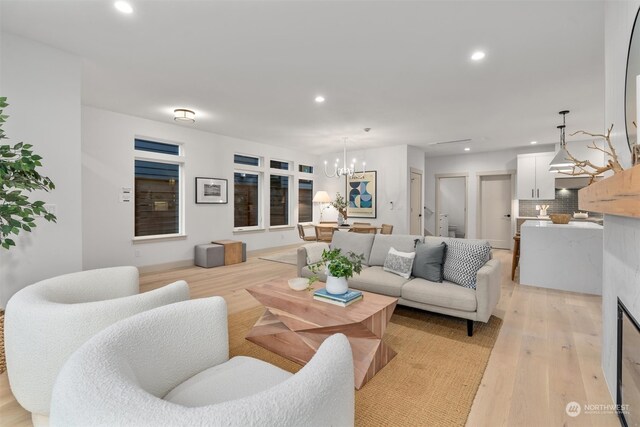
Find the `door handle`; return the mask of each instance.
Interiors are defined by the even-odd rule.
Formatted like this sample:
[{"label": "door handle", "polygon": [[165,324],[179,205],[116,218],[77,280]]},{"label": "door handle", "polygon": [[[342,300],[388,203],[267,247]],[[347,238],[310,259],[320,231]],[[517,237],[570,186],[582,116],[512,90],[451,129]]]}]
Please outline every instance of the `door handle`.
[{"label": "door handle", "polygon": [[509,218],[511,217],[511,214],[507,214],[503,215],[504,217]]},{"label": "door handle", "polygon": [[418,217],[422,217],[422,214],[419,214]]},{"label": "door handle", "polygon": [[531,196],[533,199],[534,195],[534,189],[532,189],[532,196]]},{"label": "door handle", "polygon": [[541,197],[539,195],[539,189],[537,189],[537,198]]}]

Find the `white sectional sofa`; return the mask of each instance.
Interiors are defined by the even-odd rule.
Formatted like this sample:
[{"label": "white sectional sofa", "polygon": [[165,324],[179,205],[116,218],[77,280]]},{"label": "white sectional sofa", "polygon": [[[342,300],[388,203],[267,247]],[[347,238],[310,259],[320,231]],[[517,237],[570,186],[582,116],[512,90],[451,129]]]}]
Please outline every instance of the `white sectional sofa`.
[{"label": "white sectional sofa", "polygon": [[[407,279],[400,276],[383,270],[384,261],[391,247],[399,251],[408,252],[414,251],[416,241],[435,244],[446,243],[455,239],[428,236],[365,234],[341,232],[335,232],[330,248],[340,248],[343,253],[351,251],[364,255],[365,263],[362,272],[349,280],[349,287],[361,290],[396,297],[399,304],[425,310],[467,319],[467,335],[473,336],[473,321],[487,322],[500,298],[501,282],[500,261],[491,258],[477,271],[476,289],[467,288],[448,281],[433,282],[420,278],[411,277]],[[297,261],[298,275],[302,277],[310,277],[315,274],[310,270],[307,251],[317,253],[327,243],[310,243],[299,248]],[[481,240],[463,239],[468,242],[487,243]],[[317,276],[324,281],[326,277],[322,271]]]}]

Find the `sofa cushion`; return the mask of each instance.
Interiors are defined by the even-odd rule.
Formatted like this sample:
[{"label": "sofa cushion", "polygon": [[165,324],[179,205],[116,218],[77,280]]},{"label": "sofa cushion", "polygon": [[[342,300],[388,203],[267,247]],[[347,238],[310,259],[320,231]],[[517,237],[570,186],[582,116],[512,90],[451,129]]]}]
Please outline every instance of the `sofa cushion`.
[{"label": "sofa cushion", "polygon": [[436,245],[434,245],[425,242],[416,244],[416,254],[413,267],[413,276],[425,279],[434,282],[443,282],[443,269],[446,250],[446,243],[442,242]]},{"label": "sofa cushion", "polygon": [[478,270],[488,261],[491,248],[488,243],[470,243],[462,239],[451,239],[447,245],[447,251],[444,266],[444,279],[465,287],[475,289],[476,287],[476,278]]},{"label": "sofa cushion", "polygon": [[293,374],[263,361],[249,357],[237,356],[224,363],[205,370],[195,375],[177,386],[166,395],[163,399],[173,403],[189,407],[196,407],[216,404],[252,395],[270,388],[290,378]]},{"label": "sofa cushion", "polygon": [[377,234],[370,236],[375,236],[371,250],[371,254],[369,258],[368,265],[375,266],[383,266],[388,253],[391,248],[392,247],[399,251],[406,252],[414,252],[415,244],[415,240],[422,242],[424,237],[416,235],[385,235]]},{"label": "sofa cushion", "polygon": [[419,278],[414,278],[403,286],[401,295],[403,299],[409,300],[421,303],[459,310],[469,312],[475,312],[477,308],[476,293],[473,289],[463,287],[453,283],[447,282],[438,283]]},{"label": "sofa cushion", "polygon": [[[436,245],[443,242],[448,245],[452,241],[460,241],[475,244],[481,244],[490,245],[488,241],[484,239],[476,239],[456,238],[452,238],[436,236],[425,236],[424,243],[428,243],[432,245]],[[490,251],[487,261],[493,257]]]},{"label": "sofa cushion", "polygon": [[385,272],[381,266],[374,266],[363,269],[360,274],[354,276],[348,280],[349,287],[357,289],[394,297],[400,297],[402,286],[409,280],[392,273]]},{"label": "sofa cushion", "polygon": [[306,251],[307,257],[306,261],[308,265],[318,263],[322,261],[322,254],[325,250],[329,251],[329,245],[324,242],[316,242],[312,243],[303,245]]},{"label": "sofa cushion", "polygon": [[373,234],[368,234],[349,232],[335,232],[331,244],[331,249],[339,248],[342,254],[346,255],[350,251],[355,253],[364,255],[364,263],[367,264],[370,256],[371,250],[375,235]]},{"label": "sofa cushion", "polygon": [[411,276],[413,264],[415,256],[415,252],[401,252],[396,250],[392,247],[389,251],[384,263],[383,270],[400,276],[407,279]]}]

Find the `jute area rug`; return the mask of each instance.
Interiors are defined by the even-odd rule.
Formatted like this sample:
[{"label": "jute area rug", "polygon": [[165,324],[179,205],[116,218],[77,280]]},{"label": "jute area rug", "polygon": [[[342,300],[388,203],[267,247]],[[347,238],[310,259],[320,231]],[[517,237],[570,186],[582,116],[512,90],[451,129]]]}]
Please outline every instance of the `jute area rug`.
[{"label": "jute area rug", "polygon": [[[476,323],[473,337],[467,337],[465,320],[425,312],[398,305],[383,339],[399,354],[360,390],[356,392],[356,426],[464,426],[502,323],[500,319],[492,317],[488,324]],[[244,339],[246,334],[263,312],[263,306],[229,316],[230,351],[232,356],[245,355],[266,361],[291,372],[298,372],[300,366]]]},{"label": "jute area rug", "polygon": [[269,255],[262,256],[260,259],[293,265],[297,265],[297,249],[292,249],[292,250],[274,253]]}]

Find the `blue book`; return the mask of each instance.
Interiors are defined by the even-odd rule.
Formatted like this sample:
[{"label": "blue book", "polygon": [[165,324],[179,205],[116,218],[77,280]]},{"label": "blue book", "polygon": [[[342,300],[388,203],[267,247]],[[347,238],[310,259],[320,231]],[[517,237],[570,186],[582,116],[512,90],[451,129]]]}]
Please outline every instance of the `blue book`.
[{"label": "blue book", "polygon": [[315,296],[345,303],[355,299],[362,296],[362,292],[355,290],[349,290],[344,294],[338,295],[332,294],[327,292],[325,288],[321,288],[314,292],[314,296]]}]

